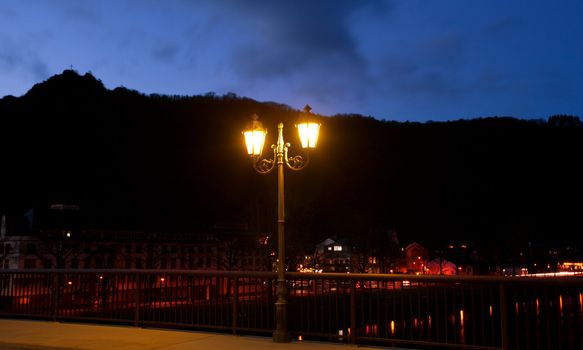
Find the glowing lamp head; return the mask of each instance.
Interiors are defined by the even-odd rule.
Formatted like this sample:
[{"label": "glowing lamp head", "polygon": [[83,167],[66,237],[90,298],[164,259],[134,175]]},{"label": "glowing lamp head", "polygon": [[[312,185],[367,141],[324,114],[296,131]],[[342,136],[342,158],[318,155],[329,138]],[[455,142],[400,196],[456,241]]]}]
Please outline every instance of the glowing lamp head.
[{"label": "glowing lamp head", "polygon": [[248,154],[254,157],[257,157],[261,155],[267,131],[263,128],[262,124],[258,120],[258,116],[253,114],[252,118],[253,118],[250,128],[243,132],[246,144]]},{"label": "glowing lamp head", "polygon": [[314,149],[317,145],[318,137],[319,133],[320,123],[313,120],[313,114],[310,112],[312,108],[308,105],[306,105],[302,114],[301,120],[296,124],[301,142],[302,148],[307,149]]}]

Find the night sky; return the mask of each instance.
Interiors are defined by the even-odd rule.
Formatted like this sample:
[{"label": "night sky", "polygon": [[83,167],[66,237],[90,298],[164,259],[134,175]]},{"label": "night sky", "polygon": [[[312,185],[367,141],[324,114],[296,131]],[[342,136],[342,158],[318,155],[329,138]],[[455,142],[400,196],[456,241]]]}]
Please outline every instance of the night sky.
[{"label": "night sky", "polygon": [[90,72],[109,88],[123,86],[148,94],[153,93],[187,95],[204,94],[211,91],[221,94],[231,92],[261,101],[273,101],[299,108],[308,103],[320,114],[359,113],[380,119],[422,121],[496,116],[513,116],[523,118],[544,118],[556,114],[583,115],[583,1],[507,1],[414,1],[240,1],[236,0],[200,1],[89,1],[69,0],[39,1],[3,0],[0,5],[0,96],[24,94],[35,84],[72,67],[80,73]]}]

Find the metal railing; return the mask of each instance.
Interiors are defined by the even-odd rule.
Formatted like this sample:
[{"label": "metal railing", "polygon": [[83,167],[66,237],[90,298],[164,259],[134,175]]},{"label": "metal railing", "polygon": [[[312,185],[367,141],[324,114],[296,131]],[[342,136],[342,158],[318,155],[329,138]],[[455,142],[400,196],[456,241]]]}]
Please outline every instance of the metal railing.
[{"label": "metal railing", "polygon": [[[340,342],[393,345],[419,348],[440,347],[472,349],[583,349],[583,278],[464,277],[352,274],[321,274],[287,273],[290,305],[288,319],[291,334],[297,339],[317,339]],[[0,274],[0,316],[132,324],[222,331],[226,332],[270,334],[274,330],[275,273],[245,272],[203,272],[151,270],[2,270]]]}]

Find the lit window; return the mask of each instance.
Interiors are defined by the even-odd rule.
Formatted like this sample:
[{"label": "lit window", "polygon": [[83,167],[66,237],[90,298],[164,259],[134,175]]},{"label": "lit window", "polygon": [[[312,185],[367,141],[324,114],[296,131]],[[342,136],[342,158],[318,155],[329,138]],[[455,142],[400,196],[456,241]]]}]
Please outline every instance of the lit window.
[{"label": "lit window", "polygon": [[342,251],[342,246],[334,246],[334,251]]}]

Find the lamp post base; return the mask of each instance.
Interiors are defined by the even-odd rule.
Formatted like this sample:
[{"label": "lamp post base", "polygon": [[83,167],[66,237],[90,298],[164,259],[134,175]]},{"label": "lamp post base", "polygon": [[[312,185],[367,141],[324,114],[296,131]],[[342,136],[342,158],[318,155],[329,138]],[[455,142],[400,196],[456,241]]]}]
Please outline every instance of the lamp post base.
[{"label": "lamp post base", "polygon": [[287,290],[285,280],[282,279],[277,282],[277,289],[278,299],[275,304],[275,316],[276,328],[273,333],[273,341],[279,343],[287,343],[291,341],[291,337],[288,329],[287,322],[287,308],[288,304],[286,298]]},{"label": "lamp post base", "polygon": [[273,334],[273,341],[277,343],[287,343],[291,342],[291,337],[289,333],[289,332],[282,331],[284,332],[280,332],[276,330]]}]

